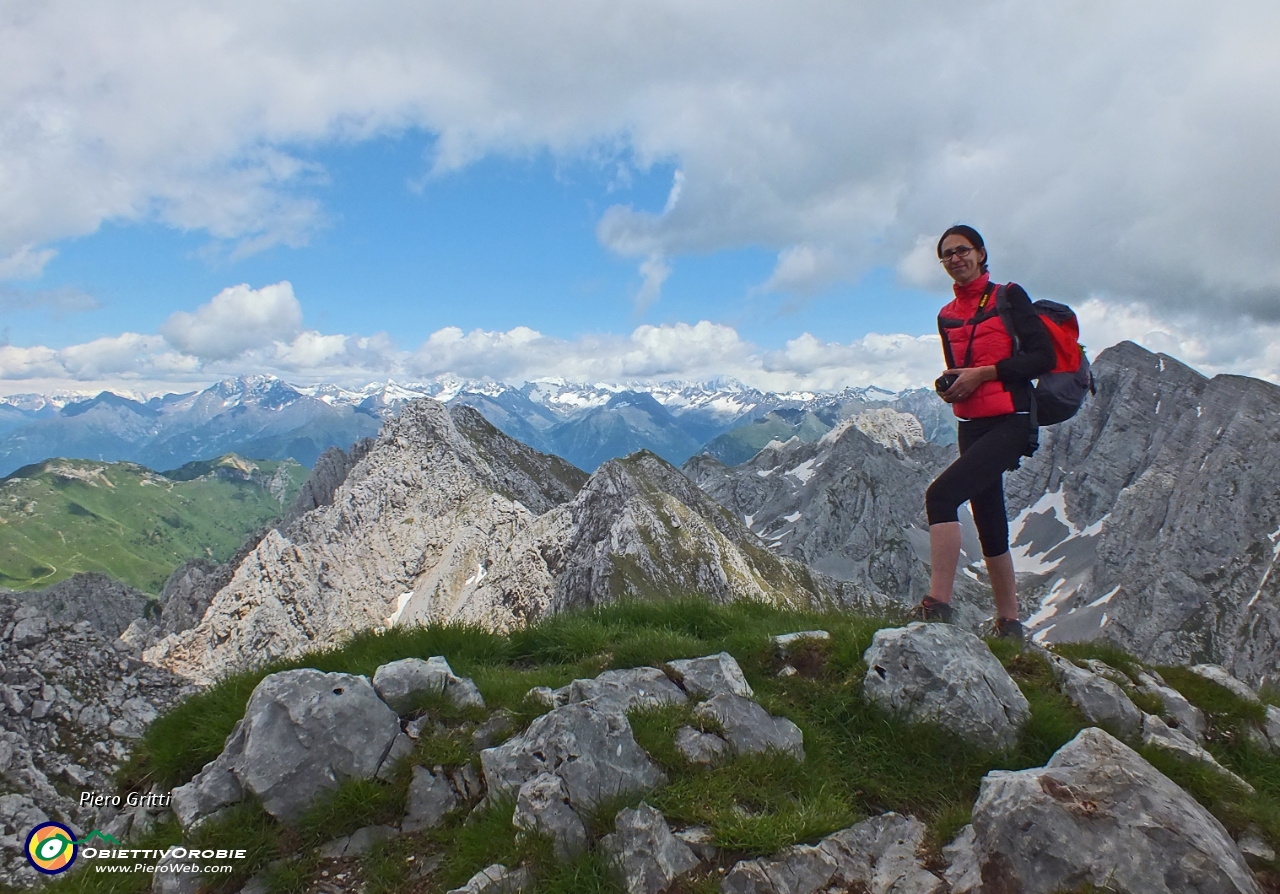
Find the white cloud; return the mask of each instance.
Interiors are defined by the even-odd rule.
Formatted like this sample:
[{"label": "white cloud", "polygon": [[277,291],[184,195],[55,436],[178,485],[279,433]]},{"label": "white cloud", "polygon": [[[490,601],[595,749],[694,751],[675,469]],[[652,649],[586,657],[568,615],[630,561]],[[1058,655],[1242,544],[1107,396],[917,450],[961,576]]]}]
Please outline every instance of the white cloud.
[{"label": "white cloud", "polygon": [[42,308],[48,311],[57,319],[69,314],[91,311],[100,308],[99,304],[93,297],[78,289],[67,287],[51,289],[22,289],[0,286],[0,310],[7,311]]},{"label": "white cloud", "polygon": [[[425,380],[445,373],[517,383],[548,377],[587,383],[619,383],[631,381],[707,381],[726,375],[767,391],[834,391],[844,387],[875,384],[894,390],[928,386],[943,366],[937,335],[871,334],[848,343],[828,341],[805,332],[776,350],[763,349],[744,339],[731,326],[705,322],[639,326],[628,335],[590,334],[570,339],[551,337],[526,326],[504,331],[438,329],[413,352],[398,349],[387,335],[361,336],[300,331],[291,341],[273,341],[229,359],[214,360],[175,350],[161,335],[123,334],[57,350],[0,345],[0,392],[117,389],[154,392],[191,390],[218,379],[248,372],[271,373],[300,384],[331,382],[352,387],[389,379]],[[1077,306],[1084,341],[1094,359],[1108,346],[1127,339],[1178,358],[1209,375],[1232,370],[1278,381],[1271,371],[1280,365],[1280,326],[1264,325],[1241,331],[1228,326],[1208,331],[1193,317],[1162,320],[1141,304],[1121,305],[1090,299]]]},{"label": "white cloud", "polygon": [[57,351],[41,346],[28,348],[16,347],[0,343],[0,381],[13,380],[23,380],[48,377],[62,378],[66,372],[57,359]]},{"label": "white cloud", "polygon": [[244,284],[227,288],[192,313],[174,312],[159,329],[168,342],[179,350],[206,360],[227,360],[238,356],[251,349],[263,347],[278,341],[287,342],[298,336],[302,325],[302,310],[289,282],[285,281],[255,290]]},{"label": "white cloud", "polygon": [[[1156,314],[1280,322],[1280,180],[1275,176],[1274,147],[1280,143],[1280,6],[1268,0],[1206,5],[1183,0],[1044,5],[974,0],[957,16],[953,3],[861,4],[824,0],[804,7],[644,0],[501,5],[413,1],[378,5],[225,2],[199,5],[146,0],[52,0],[4,13],[0,50],[0,275],[27,276],[40,271],[52,241],[92,231],[107,220],[154,220],[207,233],[242,253],[278,242],[301,244],[324,221],[322,171],[306,158],[314,147],[418,127],[437,135],[431,169],[445,173],[492,153],[536,152],[675,164],[681,171],[662,210],[611,207],[598,221],[600,242],[659,271],[684,255],[752,245],[780,252],[769,287],[806,294],[884,263],[920,282],[928,241],[957,219],[972,222],[988,236],[995,275],[1035,284],[1036,293],[1080,302],[1090,295],[1144,301]],[[656,293],[661,277],[648,274],[643,298]],[[234,340],[209,343],[216,354],[235,348]]]},{"label": "white cloud", "polygon": [[40,249],[33,244],[29,243],[20,246],[6,256],[0,257],[0,280],[9,279],[32,279],[40,276],[44,268],[56,255],[56,251],[48,248]]},{"label": "white cloud", "polygon": [[660,297],[662,286],[670,274],[672,269],[669,263],[659,254],[652,254],[640,264],[640,272],[643,278],[642,284],[636,295],[635,304],[637,313],[641,314],[646,310]]}]

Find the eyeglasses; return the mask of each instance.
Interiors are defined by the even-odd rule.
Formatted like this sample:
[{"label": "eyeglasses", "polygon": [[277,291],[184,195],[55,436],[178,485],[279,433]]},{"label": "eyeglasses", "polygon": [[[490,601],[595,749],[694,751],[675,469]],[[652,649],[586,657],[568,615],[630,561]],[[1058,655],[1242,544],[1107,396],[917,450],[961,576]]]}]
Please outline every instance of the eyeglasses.
[{"label": "eyeglasses", "polygon": [[967,258],[975,249],[969,246],[962,246],[951,249],[948,249],[941,252],[940,263],[944,263],[950,260],[954,257],[958,257],[962,260]]}]

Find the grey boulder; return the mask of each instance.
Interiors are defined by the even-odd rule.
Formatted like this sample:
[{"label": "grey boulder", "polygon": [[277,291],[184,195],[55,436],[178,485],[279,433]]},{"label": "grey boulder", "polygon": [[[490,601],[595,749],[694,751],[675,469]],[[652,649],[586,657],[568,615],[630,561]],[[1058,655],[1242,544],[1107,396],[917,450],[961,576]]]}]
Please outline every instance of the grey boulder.
[{"label": "grey boulder", "polygon": [[660,894],[670,888],[679,877],[695,869],[701,861],[689,846],[673,834],[661,813],[643,802],[635,809],[623,809],[615,817],[615,832],[601,838],[600,846],[612,861],[628,894]]},{"label": "grey boulder", "polygon": [[873,894],[940,894],[948,889],[943,880],[924,868],[919,855],[923,847],[926,833],[926,826],[916,818],[894,813],[887,813],[861,822],[825,837],[819,845],[837,864],[836,880],[847,889],[859,884]]},{"label": "grey boulder", "polygon": [[810,630],[772,636],[771,641],[777,654],[784,658],[789,657],[795,649],[800,648],[808,642],[829,640],[830,634],[824,630]]},{"label": "grey boulder", "polygon": [[868,667],[864,682],[864,695],[885,710],[902,715],[913,721],[937,723],[970,742],[983,747],[999,749],[1011,747],[1030,714],[1029,703],[987,645],[976,636],[952,625],[917,622],[901,628],[879,629],[863,658]]},{"label": "grey boulder", "polygon": [[1197,762],[1205,764],[1224,776],[1230,779],[1250,794],[1254,793],[1253,787],[1246,781],[1222,765],[1202,746],[1178,730],[1171,728],[1155,715],[1144,715],[1142,734],[1143,745],[1162,748],[1184,762]]},{"label": "grey boulder", "polygon": [[1088,728],[1056,752],[1044,767],[1014,772],[994,771],[984,777],[973,811],[972,858],[983,883],[982,889],[1042,894],[1094,885],[1137,894],[1260,894],[1260,889],[1236,846],[1220,823],[1190,796],[1131,749],[1099,728]]},{"label": "grey boulder", "polygon": [[737,754],[760,753],[771,750],[788,754],[800,761],[804,761],[803,732],[790,720],[772,715],[753,700],[729,693],[722,693],[700,704],[694,712],[697,717],[717,722],[724,731],[725,738]]},{"label": "grey boulder", "polygon": [[727,758],[730,752],[730,745],[718,735],[701,732],[689,726],[682,726],[677,730],[674,740],[674,744],[677,750],[689,763],[707,766],[714,766]]},{"label": "grey boulder", "polygon": [[822,847],[814,845],[797,845],[785,849],[776,856],[741,861],[734,865],[721,882],[721,890],[726,894],[812,894],[827,887],[835,877],[839,868],[836,860]]},{"label": "grey boulder", "polygon": [[517,894],[532,885],[534,880],[531,871],[522,867],[514,870],[508,869],[504,864],[494,864],[473,875],[464,886],[451,890],[446,894]]},{"label": "grey boulder", "polygon": [[172,790],[171,805],[175,815],[184,830],[190,830],[207,818],[243,799],[244,789],[234,771],[236,761],[240,756],[243,744],[242,728],[244,721],[239,721],[226,741],[223,752],[205,766],[187,783]]},{"label": "grey boulder", "polygon": [[343,836],[321,845],[317,852],[320,857],[328,859],[338,859],[359,856],[369,851],[374,845],[398,836],[401,831],[392,826],[378,825],[359,828],[349,836]]},{"label": "grey boulder", "polygon": [[437,776],[421,766],[414,766],[406,800],[406,814],[401,824],[403,832],[415,832],[438,825],[447,813],[455,809],[458,803],[457,795],[443,774]]},{"label": "grey boulder", "polygon": [[24,648],[36,645],[44,641],[48,635],[49,625],[49,619],[42,615],[34,615],[17,621],[10,636],[10,640],[15,647]]},{"label": "grey boulder", "polygon": [[189,860],[179,859],[170,855],[166,855],[157,862],[153,875],[152,890],[155,894],[197,894],[203,886],[203,876],[195,870],[199,867]]},{"label": "grey boulder", "polygon": [[1121,687],[1111,680],[1076,665],[1063,657],[1050,654],[1049,661],[1063,693],[1085,716],[1091,723],[1109,726],[1125,738],[1136,736],[1142,729],[1142,713],[1132,702]]},{"label": "grey boulder", "polygon": [[395,738],[376,773],[377,779],[388,780],[393,778],[398,762],[412,753],[414,748],[413,739],[401,731]]},{"label": "grey boulder", "polygon": [[519,789],[512,824],[519,829],[544,835],[551,839],[556,857],[561,860],[567,860],[586,850],[588,842],[585,825],[571,804],[567,788],[561,778],[549,773],[542,773],[524,783]]},{"label": "grey boulder", "polygon": [[726,651],[715,655],[692,659],[672,660],[665,665],[681,684],[688,695],[695,697],[709,697],[725,692],[751,699],[754,693],[735,658]]},{"label": "grey boulder", "polygon": [[1280,708],[1272,705],[1267,705],[1263,728],[1273,750],[1280,751]]},{"label": "grey boulder", "polygon": [[268,813],[285,822],[297,820],[318,794],[336,788],[343,780],[373,778],[400,732],[398,717],[377,694],[366,677],[301,669],[269,675],[260,682],[249,699],[240,731],[239,754],[234,763],[234,773],[246,789],[259,797]]},{"label": "grey boulder", "polygon": [[543,773],[551,773],[563,779],[572,805],[577,809],[588,810],[608,798],[624,793],[648,791],[666,782],[666,777],[637,744],[625,715],[601,710],[589,702],[565,705],[535,719],[525,731],[501,745],[480,752],[486,785],[492,797],[516,797],[523,783]]},{"label": "grey boulder", "polygon": [[483,699],[472,681],[455,675],[446,659],[441,656],[434,656],[429,659],[406,658],[380,666],[373,676],[373,686],[379,696],[399,715],[411,710],[420,698],[431,695],[447,697],[457,707],[484,706]]},{"label": "grey boulder", "polygon": [[1203,742],[1206,727],[1204,713],[1197,707],[1191,704],[1181,693],[1165,684],[1158,676],[1142,671],[1138,675],[1138,691],[1160,699],[1163,709],[1162,718],[1166,723],[1198,742]]},{"label": "grey boulder", "polygon": [[1258,704],[1260,700],[1257,695],[1248,685],[1231,675],[1225,668],[1215,664],[1199,664],[1187,668],[1192,672],[1223,687],[1242,699],[1253,704]]},{"label": "grey boulder", "polygon": [[624,714],[632,709],[684,704],[688,701],[686,694],[659,669],[650,667],[635,668],[606,671],[591,679],[578,679],[552,693],[552,704],[572,704],[590,701],[599,711]]}]

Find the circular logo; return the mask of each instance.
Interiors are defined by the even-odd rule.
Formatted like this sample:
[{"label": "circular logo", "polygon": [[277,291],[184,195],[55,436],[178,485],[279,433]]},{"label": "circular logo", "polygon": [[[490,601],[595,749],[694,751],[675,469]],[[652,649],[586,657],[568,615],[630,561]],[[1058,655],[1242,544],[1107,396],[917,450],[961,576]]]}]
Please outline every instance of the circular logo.
[{"label": "circular logo", "polygon": [[35,827],[28,836],[25,848],[27,859],[36,870],[46,874],[57,874],[67,869],[74,861],[78,852],[74,834],[67,827],[55,822],[46,822]]}]

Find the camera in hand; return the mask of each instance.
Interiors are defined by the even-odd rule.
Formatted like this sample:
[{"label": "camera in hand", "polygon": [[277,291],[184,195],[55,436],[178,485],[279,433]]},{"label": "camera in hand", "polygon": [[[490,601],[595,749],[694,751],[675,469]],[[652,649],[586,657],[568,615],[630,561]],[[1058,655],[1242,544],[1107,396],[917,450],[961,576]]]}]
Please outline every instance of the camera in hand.
[{"label": "camera in hand", "polygon": [[958,375],[954,374],[945,374],[935,379],[935,389],[938,394],[942,394],[948,390],[958,380]]}]

